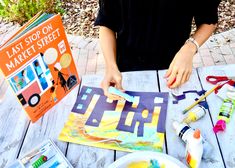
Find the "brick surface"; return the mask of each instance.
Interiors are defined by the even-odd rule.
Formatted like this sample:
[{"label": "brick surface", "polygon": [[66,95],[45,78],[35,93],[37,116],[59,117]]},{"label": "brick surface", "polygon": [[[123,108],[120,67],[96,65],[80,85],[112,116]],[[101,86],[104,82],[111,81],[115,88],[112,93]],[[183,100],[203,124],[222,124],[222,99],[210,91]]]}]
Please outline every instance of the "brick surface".
[{"label": "brick surface", "polygon": [[224,55],[224,58],[226,62],[226,64],[235,64],[235,55]]},{"label": "brick surface", "polygon": [[235,48],[235,42],[234,42],[230,44],[231,49],[232,48]]},{"label": "brick surface", "polygon": [[97,72],[96,71],[97,61],[97,56],[95,51],[93,50],[89,50],[88,55],[88,59],[87,63],[86,72],[90,74],[93,73]]},{"label": "brick surface", "polygon": [[224,45],[220,47],[221,53],[223,55],[232,55],[233,53],[231,49],[232,48],[228,46],[230,45]]},{"label": "brick surface", "polygon": [[203,56],[205,57],[202,57],[203,62],[203,66],[210,66],[215,65],[214,59],[211,57]]},{"label": "brick surface", "polygon": [[[218,34],[216,34],[209,38],[199,49],[199,53],[194,56],[193,63],[194,68],[198,67],[207,66],[229,64],[235,64],[235,27],[234,29]],[[72,50],[72,54],[74,58],[77,69],[80,77],[86,74],[104,74],[105,70],[105,63],[100,46],[99,39],[84,38],[84,37],[67,34],[68,40]],[[0,25],[0,44],[9,38],[16,30],[16,28],[12,26],[9,28],[7,27],[9,29],[6,34],[6,28]],[[5,83],[2,76],[0,74],[0,80],[1,84]],[[4,93],[4,91],[1,87],[0,94],[0,98]]]},{"label": "brick surface", "polygon": [[201,55],[202,54],[198,53],[194,56],[193,61],[195,63],[202,63]]},{"label": "brick surface", "polygon": [[210,56],[211,54],[211,50],[208,48],[203,48],[199,50],[200,56],[204,56],[205,55]]}]

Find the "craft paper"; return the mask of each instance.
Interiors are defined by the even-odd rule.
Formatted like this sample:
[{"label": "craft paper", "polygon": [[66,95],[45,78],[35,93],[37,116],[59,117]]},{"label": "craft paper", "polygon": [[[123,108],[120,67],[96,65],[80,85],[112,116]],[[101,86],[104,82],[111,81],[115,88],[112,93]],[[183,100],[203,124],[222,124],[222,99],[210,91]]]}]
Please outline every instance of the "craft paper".
[{"label": "craft paper", "polygon": [[126,151],[145,150],[162,151],[164,142],[165,124],[168,100],[168,93],[152,92],[137,92],[127,91],[126,93],[134,97],[135,99],[134,103],[123,100],[115,101],[109,99],[103,95],[103,89],[98,88],[83,86],[66,123],[59,136],[59,140],[80,144],[110,149]]}]

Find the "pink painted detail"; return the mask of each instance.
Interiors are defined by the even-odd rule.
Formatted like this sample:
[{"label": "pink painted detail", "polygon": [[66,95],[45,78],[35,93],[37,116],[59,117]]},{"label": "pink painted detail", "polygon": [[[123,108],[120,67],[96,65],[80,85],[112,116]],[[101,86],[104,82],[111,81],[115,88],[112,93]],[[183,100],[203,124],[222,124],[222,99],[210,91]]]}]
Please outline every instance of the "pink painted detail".
[{"label": "pink painted detail", "polygon": [[218,120],[216,124],[213,129],[214,132],[216,133],[220,131],[224,131],[226,128],[226,122],[223,120]]},{"label": "pink painted detail", "polygon": [[41,90],[40,89],[37,81],[34,81],[28,88],[27,86],[27,90],[26,88],[22,93],[23,96],[28,103],[28,101],[30,96],[36,93],[40,94],[41,92]]}]

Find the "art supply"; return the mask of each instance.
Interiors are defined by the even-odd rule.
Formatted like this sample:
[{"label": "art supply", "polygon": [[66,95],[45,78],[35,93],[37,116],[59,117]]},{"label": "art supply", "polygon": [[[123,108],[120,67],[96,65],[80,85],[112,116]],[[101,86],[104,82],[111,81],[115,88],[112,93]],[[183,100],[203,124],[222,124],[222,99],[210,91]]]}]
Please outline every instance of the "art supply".
[{"label": "art supply", "polygon": [[47,161],[48,160],[55,156],[56,155],[55,151],[51,150],[48,150],[44,152],[43,155],[47,157]]},{"label": "art supply", "polygon": [[[193,129],[185,123],[180,123],[176,121],[174,121],[173,124],[173,128],[174,128],[177,135],[186,143],[187,143],[188,139],[193,136],[193,134],[195,130]],[[203,153],[202,158],[207,159],[211,158],[211,154],[213,150],[213,146],[207,141],[206,140],[206,139],[202,137],[203,149]]]},{"label": "art supply", "polygon": [[40,147],[40,148],[27,155],[21,159],[20,160],[22,164],[24,164],[28,163],[31,159],[37,155],[38,155],[46,151],[47,148],[48,150],[49,144],[47,144]]},{"label": "art supply", "polygon": [[206,77],[206,79],[209,83],[214,84],[216,84],[223,81],[227,81],[231,79],[226,76],[210,76],[210,75]]},{"label": "art supply", "polygon": [[72,166],[68,161],[63,154],[55,144],[50,139],[45,141],[41,144],[37,146],[31,151],[21,158],[17,159],[16,161],[11,164],[9,168],[55,168],[59,167],[64,168],[72,168]]},{"label": "art supply", "polygon": [[195,106],[201,101],[204,99],[213,92],[216,88],[220,86],[221,85],[217,85],[215,86],[210,90],[205,93],[206,94],[202,96],[196,101],[191,105],[184,110],[183,113],[184,115],[186,113]]},{"label": "art supply", "polygon": [[203,147],[201,134],[199,129],[196,129],[193,134],[193,136],[190,136],[187,141],[186,150],[186,161],[191,168],[199,168],[201,162],[203,151]]},{"label": "art supply", "polygon": [[61,164],[57,161],[53,163],[49,168],[55,168],[59,166]]},{"label": "art supply", "polygon": [[38,159],[34,162],[30,168],[38,168],[48,160],[46,156],[43,155],[38,158],[40,159]]},{"label": "art supply", "polygon": [[192,122],[194,122],[198,120],[204,116],[205,116],[206,112],[205,108],[203,106],[199,105],[193,109],[191,111],[190,110],[188,114],[183,120],[184,123],[188,124]]},{"label": "art supply", "polygon": [[109,93],[117,95],[121,97],[130,102],[134,102],[134,97],[130,95],[128,95],[128,94],[123,92],[112,86],[110,86],[108,90]]},{"label": "art supply", "polygon": [[39,151],[37,152],[32,154],[21,159],[21,163],[24,164],[28,163],[31,159],[40,153]]},{"label": "art supply", "polygon": [[213,127],[213,131],[216,133],[220,131],[224,131],[226,128],[226,123],[229,123],[231,117],[233,112],[234,112],[235,104],[235,100],[229,99],[225,99],[223,102],[222,107],[221,105],[218,117],[218,120],[215,126]]}]

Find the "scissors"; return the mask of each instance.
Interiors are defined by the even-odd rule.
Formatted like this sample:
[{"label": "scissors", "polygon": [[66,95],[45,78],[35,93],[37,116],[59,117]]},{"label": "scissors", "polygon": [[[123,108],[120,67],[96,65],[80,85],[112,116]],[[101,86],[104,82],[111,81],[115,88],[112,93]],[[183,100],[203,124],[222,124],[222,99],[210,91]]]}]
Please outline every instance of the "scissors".
[{"label": "scissors", "polygon": [[226,76],[207,76],[206,79],[209,83],[214,84],[216,84],[223,81],[229,81],[230,79]]}]

